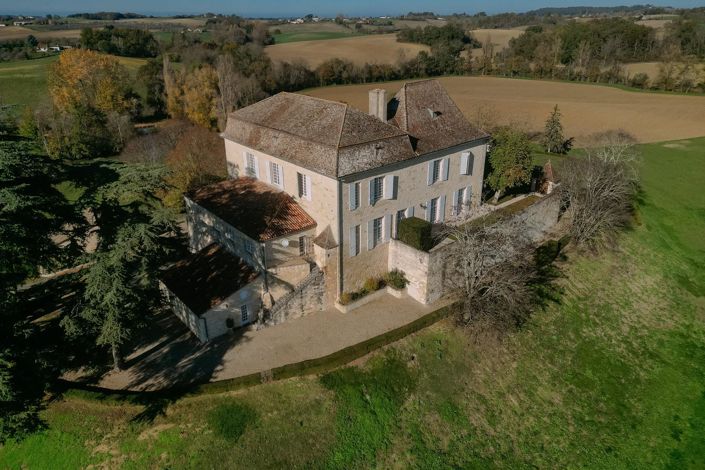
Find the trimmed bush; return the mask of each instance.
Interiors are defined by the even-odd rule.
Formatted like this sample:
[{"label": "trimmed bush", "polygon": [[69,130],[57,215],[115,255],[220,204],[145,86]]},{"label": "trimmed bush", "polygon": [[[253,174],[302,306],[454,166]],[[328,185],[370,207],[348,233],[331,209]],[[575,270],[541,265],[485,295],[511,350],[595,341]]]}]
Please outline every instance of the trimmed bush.
[{"label": "trimmed bush", "polygon": [[398,290],[404,289],[408,283],[404,273],[397,269],[395,269],[385,274],[384,279],[386,285]]},{"label": "trimmed bush", "polygon": [[404,243],[412,247],[422,251],[428,251],[434,246],[432,234],[432,224],[422,219],[416,217],[404,218],[399,222],[397,238]]}]

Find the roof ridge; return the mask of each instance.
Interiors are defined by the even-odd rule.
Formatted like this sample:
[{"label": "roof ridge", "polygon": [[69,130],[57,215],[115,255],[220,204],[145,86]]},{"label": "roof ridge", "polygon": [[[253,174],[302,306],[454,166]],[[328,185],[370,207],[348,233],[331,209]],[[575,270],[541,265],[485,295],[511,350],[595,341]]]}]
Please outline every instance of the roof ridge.
[{"label": "roof ridge", "polygon": [[[340,101],[332,100],[318,97],[302,93],[284,91],[277,94],[284,94],[293,96],[302,97],[308,98],[314,100],[321,101],[347,107],[347,103]],[[275,96],[277,95],[272,95]]]}]

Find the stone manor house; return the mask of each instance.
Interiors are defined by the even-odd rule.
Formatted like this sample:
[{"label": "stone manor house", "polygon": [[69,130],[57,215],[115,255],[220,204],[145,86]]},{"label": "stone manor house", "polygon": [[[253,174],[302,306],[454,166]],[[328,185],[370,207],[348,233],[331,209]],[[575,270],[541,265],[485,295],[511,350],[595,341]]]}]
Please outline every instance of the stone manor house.
[{"label": "stone manor house", "polygon": [[[292,93],[280,93],[230,114],[223,136],[230,179],[200,189],[185,196],[191,256],[169,269],[162,278],[162,287],[174,310],[200,340],[205,341],[250,323],[266,325],[334,306],[343,292],[357,291],[368,277],[403,268],[399,263],[423,259],[423,252],[408,254],[395,238],[398,221],[413,216],[438,224],[481,202],[482,183],[489,136],[469,123],[437,80],[407,82],[390,101],[382,89],[370,90],[368,115],[345,104]],[[423,279],[413,278],[406,293],[423,304],[436,300]]]}]

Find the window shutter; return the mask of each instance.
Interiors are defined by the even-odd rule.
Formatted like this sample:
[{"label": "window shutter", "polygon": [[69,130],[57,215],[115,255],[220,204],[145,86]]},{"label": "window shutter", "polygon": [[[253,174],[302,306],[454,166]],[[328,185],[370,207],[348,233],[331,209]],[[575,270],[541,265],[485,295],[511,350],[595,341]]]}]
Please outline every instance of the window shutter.
[{"label": "window shutter", "polygon": [[472,175],[473,174],[474,162],[475,157],[473,153],[469,153],[468,164],[468,169],[467,173],[468,175]]},{"label": "window shutter", "polygon": [[446,195],[442,195],[440,198],[439,203],[439,207],[438,211],[439,211],[438,217],[438,221],[440,222],[444,222],[445,220]]},{"label": "window shutter", "polygon": [[428,172],[427,175],[427,185],[429,185],[430,186],[433,182],[433,161],[429,161],[427,165]]},{"label": "window shutter", "polygon": [[457,190],[453,192],[452,197],[451,204],[452,202],[452,210],[451,210],[453,215],[457,215],[461,212],[462,208],[463,207],[458,207],[458,191]]},{"label": "window shutter", "polygon": [[367,224],[367,242],[368,250],[372,250],[374,247],[373,220],[369,220]]},{"label": "window shutter", "polygon": [[358,187],[357,183],[353,183],[349,185],[349,206],[350,210],[353,210],[357,208],[355,203],[357,196]]},{"label": "window shutter", "polygon": [[472,197],[472,188],[473,187],[469,186],[465,188],[464,197],[464,204],[468,205],[471,203]]},{"label": "window shutter", "polygon": [[310,175],[305,175],[305,178],[304,178],[306,186],[307,198],[310,202],[312,199],[312,184]]},{"label": "window shutter", "polygon": [[384,217],[384,228],[383,226],[384,234],[384,240],[385,242],[390,240],[391,236],[392,222],[392,216],[393,215],[389,214]]},{"label": "window shutter", "polygon": [[449,164],[450,158],[446,158],[442,160],[441,166],[441,170],[442,180],[444,181],[448,180],[449,174]]},{"label": "window shutter", "polygon": [[351,226],[349,232],[350,234],[348,244],[349,242],[349,255],[352,257],[357,255],[356,250],[357,244],[358,246],[357,236],[358,234],[356,228],[358,226]]},{"label": "window shutter", "polygon": [[414,206],[412,206],[406,209],[406,217],[409,218],[414,216]]},{"label": "window shutter", "polygon": [[395,199],[395,183],[396,177],[393,175],[386,175],[384,178],[384,199]]},{"label": "window shutter", "polygon": [[267,162],[266,167],[266,174],[267,182],[270,182],[268,183],[273,184],[272,173],[272,167],[273,163],[271,162]]},{"label": "window shutter", "polygon": [[430,200],[426,202],[425,216],[425,220],[431,222],[433,222],[431,217],[431,202]]},{"label": "window shutter", "polygon": [[373,203],[374,194],[374,178],[373,178],[369,180],[368,185],[368,200],[370,205],[374,204]]},{"label": "window shutter", "polygon": [[461,152],[460,163],[460,174],[463,175],[467,175],[468,173],[469,152],[464,152],[462,154]]}]

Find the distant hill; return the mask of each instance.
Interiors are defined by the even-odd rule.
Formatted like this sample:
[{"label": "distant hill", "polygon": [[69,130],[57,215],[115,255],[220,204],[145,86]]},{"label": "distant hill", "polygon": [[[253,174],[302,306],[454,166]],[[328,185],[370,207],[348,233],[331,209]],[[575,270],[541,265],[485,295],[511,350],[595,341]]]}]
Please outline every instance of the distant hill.
[{"label": "distant hill", "polygon": [[634,5],[630,6],[624,5],[620,6],[608,7],[579,6],[563,7],[550,7],[542,8],[526,12],[527,15],[546,16],[550,15],[571,16],[592,15],[622,13],[651,13],[649,14],[661,13],[670,10],[670,7],[657,7],[653,5],[648,4],[644,5]]},{"label": "distant hill", "polygon": [[127,19],[146,18],[147,16],[139,14],[134,13],[106,12],[96,12],[94,13],[79,13],[68,15],[69,18],[78,18],[92,20],[103,20],[114,21],[116,20]]}]

